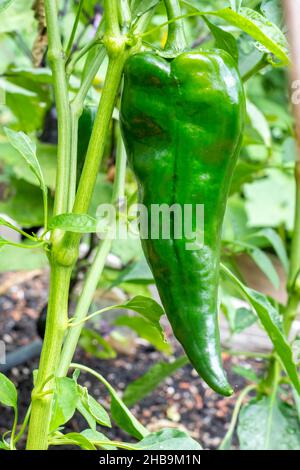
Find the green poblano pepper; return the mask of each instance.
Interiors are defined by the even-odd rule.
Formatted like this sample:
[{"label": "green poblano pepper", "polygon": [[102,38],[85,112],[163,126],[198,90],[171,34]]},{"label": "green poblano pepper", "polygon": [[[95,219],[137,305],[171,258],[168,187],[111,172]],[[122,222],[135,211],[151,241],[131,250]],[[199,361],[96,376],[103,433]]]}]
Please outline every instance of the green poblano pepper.
[{"label": "green poblano pepper", "polygon": [[[232,391],[222,367],[218,321],[218,287],[221,237],[222,224],[233,171],[239,154],[245,115],[245,101],[242,83],[233,60],[226,52],[219,50],[198,52],[185,52],[170,61],[149,52],[139,53],[130,57],[125,67],[125,77],[121,108],[121,124],[129,161],[138,181],[140,200],[150,211],[152,204],[184,205],[188,204],[195,208],[197,204],[204,204],[204,245],[187,250],[188,237],[184,236],[180,239],[174,235],[178,227],[174,216],[170,238],[142,239],[143,250],[150,266],[164,307],[174,332],[194,367],[211,388],[223,395],[230,395]],[[197,222],[193,219],[193,229],[198,230]]]}]

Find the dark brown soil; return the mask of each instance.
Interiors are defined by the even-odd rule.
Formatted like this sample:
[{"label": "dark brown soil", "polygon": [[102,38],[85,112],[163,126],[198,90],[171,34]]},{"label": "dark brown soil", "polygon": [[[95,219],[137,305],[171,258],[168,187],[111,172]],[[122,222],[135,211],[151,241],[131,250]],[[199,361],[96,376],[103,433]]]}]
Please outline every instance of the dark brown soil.
[{"label": "dark brown soil", "polygon": [[[245,384],[245,379],[231,372],[232,365],[238,363],[237,359],[224,356],[224,361],[230,381],[237,393],[233,397],[225,398],[219,396],[208,388],[189,365],[178,371],[159,386],[156,390],[133,407],[132,411],[139,420],[152,431],[165,427],[180,427],[186,430],[207,449],[217,448],[226,432],[231,418],[232,411],[238,392]],[[38,337],[36,331],[36,319],[47,298],[47,275],[43,273],[31,279],[12,286],[0,298],[0,338],[5,341],[7,353],[31,342]],[[82,350],[78,350],[75,360],[99,371],[121,393],[130,382],[143,374],[153,365],[166,358],[150,346],[143,344],[137,346],[137,352],[133,355],[119,354],[115,360],[100,360],[87,354]],[[12,369],[8,375],[18,388],[19,394],[19,403],[20,423],[26,412],[32,387],[32,371],[38,367],[38,359],[37,358]],[[80,383],[88,388],[90,393],[106,407],[109,403],[106,391],[98,381],[89,375],[81,374]],[[0,406],[0,434],[11,428],[12,416],[10,409]],[[80,431],[88,427],[81,415],[76,414],[67,427],[67,431]],[[131,441],[130,437],[114,426],[111,430],[101,430],[111,438]],[[257,369],[261,368],[261,363],[252,360],[252,365]],[[0,285],[7,281],[7,275],[1,275]],[[177,355],[181,354],[180,347],[176,345],[175,350]]]}]

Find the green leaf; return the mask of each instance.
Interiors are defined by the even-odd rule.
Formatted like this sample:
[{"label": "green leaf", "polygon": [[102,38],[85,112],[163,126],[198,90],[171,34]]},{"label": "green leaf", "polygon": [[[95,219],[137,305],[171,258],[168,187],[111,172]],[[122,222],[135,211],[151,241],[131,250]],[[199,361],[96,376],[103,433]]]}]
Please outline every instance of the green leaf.
[{"label": "green leaf", "polygon": [[139,17],[141,16],[152,8],[153,8],[161,1],[159,0],[133,0],[131,7],[132,15],[134,17]]},{"label": "green leaf", "polygon": [[143,257],[142,259],[136,262],[132,263],[124,269],[116,279],[112,283],[111,287],[115,287],[124,282],[128,283],[143,284],[154,284],[153,275],[145,258]]},{"label": "green leaf", "polygon": [[111,417],[119,427],[132,436],[138,439],[141,439],[150,433],[147,430],[134,416],[121,399],[118,394],[115,390],[105,378],[100,374],[96,372],[91,370],[93,374],[107,389],[110,395],[111,399]]},{"label": "green leaf", "polygon": [[24,256],[24,251],[12,246],[7,245],[1,249],[0,262],[0,272],[17,271],[28,271],[38,269],[42,269],[48,266],[48,259],[46,255],[44,250],[38,249],[26,250],[26,256]]},{"label": "green leaf", "polygon": [[65,214],[61,214],[54,217],[49,221],[49,230],[60,229],[66,231],[78,233],[97,233],[97,220],[94,218],[86,214],[77,214],[67,213]]},{"label": "green leaf", "polygon": [[281,61],[282,65],[286,65],[290,63],[287,40],[284,35],[277,26],[272,23],[259,13],[251,9],[242,7],[238,13],[231,9],[227,8],[215,11],[205,12],[205,14],[209,14],[223,19],[232,25],[240,29],[248,34],[263,45],[268,50],[276,56]]},{"label": "green leaf", "polygon": [[[24,158],[21,161],[19,153],[9,142],[5,141],[0,143],[0,161],[5,167],[9,167],[16,178],[23,179],[29,183],[40,186],[40,184],[35,175],[31,170]],[[38,142],[37,145],[37,157],[43,173],[45,183],[47,187],[54,191],[56,186],[56,166],[57,160],[56,156],[57,150],[56,146],[51,144],[46,144]]]},{"label": "green leaf", "polygon": [[286,273],[288,272],[289,266],[289,262],[285,246],[284,245],[282,240],[276,231],[270,228],[264,228],[254,233],[251,237],[251,239],[256,238],[261,238],[260,237],[264,238],[269,241],[269,242],[273,248],[282,264]]},{"label": "green leaf", "polygon": [[4,128],[5,133],[9,140],[11,144],[20,154],[24,159],[36,177],[39,182],[40,186],[43,191],[46,191],[46,187],[43,176],[42,172],[36,153],[36,145],[25,133],[21,132],[16,132],[13,130],[8,128]]},{"label": "green leaf", "polygon": [[86,450],[96,450],[96,448],[90,440],[85,436],[81,433],[68,433],[63,436],[64,440],[66,438],[70,440],[73,445],[75,444],[79,446],[81,449]]},{"label": "green leaf", "polygon": [[124,316],[120,316],[115,320],[115,325],[120,326],[124,326],[129,328],[136,332],[139,336],[145,339],[157,349],[167,354],[171,354],[172,350],[171,346],[167,343],[165,339],[161,329],[159,329],[144,318],[135,316],[133,317]]},{"label": "green leaf", "polygon": [[84,402],[80,399],[77,404],[76,408],[78,412],[79,412],[89,425],[90,429],[95,430],[96,430],[96,421],[94,417],[90,412],[88,408],[86,407]]},{"label": "green leaf", "polygon": [[71,419],[75,412],[79,398],[80,398],[76,381],[73,379],[65,377],[56,377],[55,380],[55,389],[52,412],[50,427],[50,432],[55,430],[59,427],[64,424]]},{"label": "green leaf", "polygon": [[250,382],[258,383],[259,382],[259,378],[250,366],[248,367],[244,367],[239,365],[235,365],[231,368],[234,373],[239,375],[244,378]]},{"label": "green leaf", "polygon": [[170,363],[166,362],[160,362],[151,367],[144,375],[140,377],[136,380],[129,384],[124,393],[123,398],[126,405],[131,406],[142,399],[156,389],[159,384],[176,371],[180,368],[189,363],[187,356],[183,356]]},{"label": "green leaf", "polygon": [[0,13],[10,6],[15,0],[0,0]]},{"label": "green leaf", "polygon": [[200,444],[193,439],[186,433],[177,429],[163,429],[161,431],[149,434],[148,436],[143,439],[136,445],[137,449],[146,450],[177,450],[175,451],[184,450],[201,450],[202,448]]},{"label": "green leaf", "polygon": [[110,419],[108,414],[102,405],[95,400],[91,395],[88,395],[87,402],[87,406],[90,412],[95,419],[98,424],[103,426],[110,427],[111,427],[111,424]]},{"label": "green leaf", "polygon": [[272,138],[270,128],[267,120],[264,115],[254,104],[247,100],[247,112],[252,126],[262,139],[266,147],[270,149],[272,144]]},{"label": "green leaf", "polygon": [[21,226],[26,228],[35,227],[43,225],[43,204],[42,199],[40,196],[40,191],[37,187],[27,183],[25,181],[12,179],[8,191],[8,198],[4,200],[0,201],[0,212],[5,214],[13,219]]},{"label": "green leaf", "polygon": [[249,254],[253,260],[258,266],[270,281],[276,289],[278,289],[280,284],[280,282],[278,274],[273,265],[273,264],[270,259],[265,253],[265,252],[258,248],[252,248],[249,252]]},{"label": "green leaf", "polygon": [[80,402],[77,403],[77,408],[79,411],[85,418],[89,424],[92,429],[96,429],[96,423],[103,426],[111,427],[111,424],[109,416],[106,411],[101,404],[96,401],[88,392],[87,388],[78,385],[78,389],[80,396]]},{"label": "green leaf", "polygon": [[87,328],[83,328],[81,334],[79,342],[80,347],[81,347],[87,352],[97,358],[102,359],[112,359],[116,357],[117,353],[105,339],[95,331]]},{"label": "green leaf", "polygon": [[203,18],[210,30],[215,40],[215,47],[224,50],[232,56],[237,63],[239,55],[237,44],[236,40],[233,35],[212,23],[204,16]]},{"label": "green leaf", "polygon": [[132,414],[123,402],[116,393],[111,393],[111,412],[112,418],[120,428],[132,436],[138,439],[144,436],[148,432],[144,427]]},{"label": "green leaf", "polygon": [[248,216],[248,225],[251,227],[278,227],[284,224],[288,230],[293,230],[295,191],[295,185],[293,176],[276,169],[265,171],[265,177],[249,184],[244,185],[244,193],[246,197],[246,202],[245,206]]},{"label": "green leaf", "polygon": [[243,331],[247,328],[254,324],[257,320],[257,316],[253,314],[254,313],[250,310],[242,307],[243,308],[238,308],[235,313],[234,324],[234,333],[239,333]]},{"label": "green leaf", "polygon": [[300,449],[300,428],[299,423],[292,409],[275,397],[270,396],[257,400],[252,401],[243,407],[240,413],[238,427],[237,431],[241,450],[285,450]]},{"label": "green leaf", "polygon": [[[109,445],[110,440],[103,434],[97,431],[95,431],[91,429],[88,429],[81,432],[81,434],[87,439],[92,442],[98,447],[105,450],[117,450],[117,448],[113,445]],[[101,442],[101,445],[97,444]]]},{"label": "green leaf", "polygon": [[278,312],[264,295],[256,291],[245,286],[228,268],[221,264],[222,271],[231,279],[242,292],[257,314],[265,330],[273,344],[276,351],[291,381],[300,394],[300,383],[297,368],[293,359],[293,355],[291,347],[282,330],[281,318]]},{"label": "green leaf", "polygon": [[11,407],[15,409],[17,408],[17,404],[18,396],[17,391],[15,386],[4,374],[0,373],[0,403],[8,407]]},{"label": "green leaf", "polygon": [[1,11],[0,34],[12,31],[24,32],[24,29],[28,34],[28,28],[32,28],[32,32],[35,25],[36,26],[33,16],[33,10],[30,8],[28,8],[28,0],[20,0],[16,1],[10,0],[2,0],[5,7]]},{"label": "green leaf", "polygon": [[0,449],[5,450],[10,450],[10,446],[4,442],[2,441],[0,441]]},{"label": "green leaf", "polygon": [[153,298],[140,295],[137,295],[131,299],[127,302],[122,304],[122,307],[135,311],[141,315],[152,324],[156,327],[160,320],[160,319],[165,313],[161,305],[156,302]]},{"label": "green leaf", "polygon": [[279,27],[281,27],[283,23],[283,14],[281,0],[263,0],[260,7],[261,12],[265,15],[268,20],[275,24]]},{"label": "green leaf", "polygon": [[[132,328],[140,334],[143,332],[143,337],[148,340],[150,339],[149,333],[151,333],[152,341],[154,337],[157,346],[163,347],[164,348],[159,350],[171,351],[164,338],[164,333],[160,323],[160,319],[165,313],[162,307],[153,298],[140,295],[138,295],[121,305],[120,307],[132,310],[140,314],[149,323],[149,327],[140,319],[136,317],[119,317],[116,324],[120,325],[119,321],[123,322],[123,326],[128,326]],[[155,332],[155,329],[159,334],[160,340]]]}]

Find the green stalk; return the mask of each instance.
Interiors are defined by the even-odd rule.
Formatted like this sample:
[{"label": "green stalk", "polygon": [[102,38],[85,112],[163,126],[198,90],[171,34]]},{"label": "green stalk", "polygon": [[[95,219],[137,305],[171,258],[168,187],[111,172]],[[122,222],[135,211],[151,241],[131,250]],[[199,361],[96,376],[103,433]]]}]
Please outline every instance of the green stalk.
[{"label": "green stalk", "polygon": [[295,284],[299,275],[300,267],[300,142],[298,150],[299,153],[295,168],[295,182],[296,188],[295,203],[295,207],[294,226],[293,235],[291,247],[290,266],[288,285],[291,288],[296,287]]},{"label": "green stalk", "polygon": [[228,450],[231,444],[232,437],[234,432],[238,417],[241,408],[246,397],[251,391],[256,389],[256,385],[250,385],[241,391],[237,399],[233,412],[231,420],[230,425],[226,434],[222,441],[218,450]]},{"label": "green stalk", "polygon": [[76,17],[74,23],[69,40],[66,48],[66,52],[65,54],[68,59],[72,51],[72,47],[74,42],[74,40],[78,26],[82,9],[83,8],[84,0],[80,0],[80,3],[77,10]]},{"label": "green stalk", "polygon": [[71,268],[60,266],[55,263],[51,265],[50,288],[45,336],[40,361],[36,383],[32,395],[32,406],[27,443],[27,450],[44,450],[48,448],[48,433],[50,421],[53,383],[49,378],[55,374],[60,356],[64,335],[68,325],[68,297],[71,272]]},{"label": "green stalk", "polygon": [[90,203],[98,172],[105,148],[106,138],[110,123],[115,103],[117,92],[118,92],[123,70],[124,64],[127,57],[127,53],[124,49],[117,57],[110,60],[100,102],[99,110],[96,116],[95,123],[87,153],[85,164],[82,173],[74,205],[73,212],[78,214],[87,212]]},{"label": "green stalk", "polygon": [[[75,323],[83,321],[87,315],[94,296],[94,294],[104,267],[106,259],[109,253],[111,246],[111,239],[104,239],[98,248],[94,260],[86,277],[82,292],[76,307],[73,319]],[[58,376],[65,376],[67,373],[78,343],[79,338],[84,324],[78,324],[80,325],[69,327],[67,335],[64,344],[57,373]]]},{"label": "green stalk", "polygon": [[118,2],[120,0],[105,0],[104,4],[105,8],[105,12],[106,32],[107,36],[112,36],[110,37],[118,38],[120,35],[119,17]]},{"label": "green stalk", "polygon": [[[66,375],[75,352],[82,329],[95,293],[98,283],[104,268],[106,259],[110,251],[112,241],[109,235],[98,245],[95,257],[87,275],[79,300],[76,307],[73,319],[74,324],[70,327],[65,340],[57,373],[59,377]],[[118,206],[119,201],[124,197],[125,191],[126,159],[126,155],[119,129],[118,130],[118,141],[116,161],[116,175],[113,188],[112,203]]]},{"label": "green stalk", "polygon": [[119,0],[119,12],[120,22],[122,26],[122,31],[126,32],[127,31],[129,30],[131,22],[132,17],[131,16],[131,11],[128,0]]},{"label": "green stalk", "polygon": [[[68,296],[72,265],[66,266],[59,265],[53,254],[60,234],[56,231],[52,236],[52,252],[50,256],[50,277],[49,300],[45,336],[36,383],[32,395],[32,407],[27,444],[27,449],[48,449],[48,432],[51,412],[52,392],[52,381],[48,378],[54,375],[58,362],[60,354],[65,330],[67,326],[68,316]],[[65,212],[67,208],[70,162],[71,125],[68,87],[65,72],[65,64],[58,23],[58,13],[56,1],[45,0],[45,9],[49,42],[48,58],[52,70],[57,111],[59,135],[58,139],[56,191],[54,205],[54,215]]]},{"label": "green stalk", "polygon": [[93,39],[75,54],[74,54],[72,58],[67,64],[66,71],[67,69],[67,74],[69,77],[72,73],[78,61],[82,59],[88,52],[99,44],[100,40],[101,39],[95,38],[93,38]]},{"label": "green stalk", "polygon": [[48,59],[52,70],[54,86],[54,91],[56,103],[59,133],[58,140],[57,165],[57,171],[56,192],[53,211],[55,216],[56,215],[67,211],[67,201],[66,194],[68,194],[71,145],[71,127],[70,110],[68,92],[68,85],[65,73],[65,66],[63,50],[61,42],[58,20],[58,14],[56,2],[49,0],[45,0],[45,9],[48,33],[48,40],[49,44],[48,55]]},{"label": "green stalk", "polygon": [[[106,51],[104,45],[100,46],[95,46],[97,50],[97,55],[93,57],[93,61],[89,63],[86,72],[83,77],[82,82],[78,91],[71,103],[70,110],[71,108],[71,130],[72,134],[71,151],[71,166],[69,186],[69,211],[72,211],[74,203],[76,191],[77,160],[78,132],[78,122],[83,110],[84,101],[92,84],[93,80],[106,56]],[[86,63],[90,62],[90,53],[87,58]],[[96,36],[97,38],[99,34],[99,29]],[[94,49],[92,51],[94,54]]]},{"label": "green stalk", "polygon": [[[181,52],[185,49],[187,44],[184,31],[183,19],[178,19],[178,21],[173,22],[169,23],[168,28],[168,36],[165,48],[176,52]],[[164,0],[165,5],[167,13],[168,21],[181,16],[181,9],[180,5],[179,0]]]},{"label": "green stalk", "polygon": [[[80,214],[87,213],[95,186],[96,180],[100,165],[105,149],[106,139],[115,103],[121,80],[124,65],[128,56],[128,52],[124,43],[119,53],[110,58],[104,86],[89,145],[74,204],[73,213]],[[62,264],[68,263],[77,258],[78,247],[80,239],[80,234],[72,233],[66,233],[63,239],[60,247],[62,259],[61,260]]]}]

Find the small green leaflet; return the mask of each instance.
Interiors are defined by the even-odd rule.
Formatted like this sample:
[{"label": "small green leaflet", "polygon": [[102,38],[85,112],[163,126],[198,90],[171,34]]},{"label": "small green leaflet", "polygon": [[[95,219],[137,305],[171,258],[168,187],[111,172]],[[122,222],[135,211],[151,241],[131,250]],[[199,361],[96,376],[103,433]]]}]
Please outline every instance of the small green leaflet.
[{"label": "small green leaflet", "polygon": [[[162,307],[153,299],[150,297],[139,295],[134,297],[127,302],[119,306],[120,308],[124,308],[132,310],[136,312],[144,318],[150,325],[148,326],[154,328],[158,332],[160,337],[163,342],[163,349],[166,353],[170,352],[170,347],[166,342],[164,338],[164,333],[162,328],[160,324],[160,319],[165,313]],[[136,327],[138,330],[138,334],[145,329],[145,325],[141,323],[140,319],[137,317],[128,317],[127,321],[125,317],[121,320],[123,325],[126,323],[128,327]],[[148,339],[151,343],[151,338],[155,340],[155,330]],[[120,325],[121,318],[119,318],[116,323]],[[162,342],[158,340],[157,346]],[[147,334],[147,331],[144,333]],[[150,327],[149,332],[150,334]]]},{"label": "small green leaflet", "polygon": [[4,128],[5,133],[11,145],[17,150],[27,163],[39,182],[40,186],[43,191],[46,189],[42,172],[36,153],[36,145],[25,133],[21,132],[17,132],[13,130],[8,128]]},{"label": "small green leaflet", "polygon": [[163,381],[172,374],[180,368],[189,363],[187,356],[182,356],[172,362],[160,362],[151,367],[145,374],[129,384],[124,393],[123,398],[126,405],[131,406],[149,394]]},{"label": "small green leaflet", "polygon": [[[111,424],[109,416],[103,406],[90,395],[89,396],[88,390],[84,387],[78,385],[78,389],[80,396],[80,401],[82,405],[97,423],[103,426],[111,427]],[[81,408],[80,410],[77,403],[77,407],[81,413]],[[92,430],[95,426],[91,426]]]},{"label": "small green leaflet", "polygon": [[202,448],[200,444],[190,437],[187,433],[177,429],[162,429],[164,430],[150,434],[140,441],[136,446],[137,449],[146,450],[187,450],[201,450]]},{"label": "small green leaflet", "polygon": [[83,434],[75,433],[69,433],[65,435],[64,434],[63,439],[67,439],[70,440],[70,444],[77,445],[82,449],[85,450],[96,450],[96,447],[91,443],[89,439],[86,438]]},{"label": "small green leaflet", "polygon": [[47,196],[48,192],[47,187],[45,183],[44,177],[39,163],[36,152],[36,145],[25,133],[21,132],[17,132],[13,130],[8,128],[4,128],[5,133],[10,143],[20,154],[26,162],[34,175],[35,175],[39,183],[40,188],[43,194],[44,208],[44,220],[45,226],[47,225],[48,209],[48,203]]},{"label": "small green leaflet", "polygon": [[111,408],[111,417],[119,427],[132,436],[138,439],[141,439],[150,433],[147,430],[134,416],[127,407],[113,387],[110,384],[102,375],[98,373],[93,370],[77,364],[72,364],[71,366],[76,369],[77,367],[83,370],[87,370],[99,380],[107,389],[110,395],[111,399],[110,410]]},{"label": "small green leaflet", "polygon": [[79,394],[76,381],[73,379],[66,377],[56,377],[55,380],[55,390],[53,403],[51,420],[50,427],[50,431],[53,431],[71,419],[76,409],[79,398]]},{"label": "small green leaflet", "polygon": [[226,8],[214,11],[201,11],[192,4],[187,1],[182,2],[187,5],[199,14],[200,16],[207,15],[215,16],[221,18],[230,24],[238,28],[248,34],[261,44],[281,61],[281,65],[286,65],[290,64],[288,43],[284,35],[278,27],[258,12],[249,8],[241,7],[238,13],[230,8]]},{"label": "small green leaflet", "polygon": [[97,431],[95,431],[91,429],[87,429],[81,432],[82,437],[83,436],[91,442],[91,440],[94,444],[96,446],[106,450],[116,450],[117,448],[113,445],[109,445],[110,441],[105,435]]},{"label": "small green leaflet", "polygon": [[159,0],[133,0],[132,3],[131,8],[132,16],[135,17],[139,17],[141,16],[152,8],[153,8],[161,1]]},{"label": "small green leaflet", "polygon": [[131,299],[127,302],[122,304],[122,308],[127,308],[134,311],[138,313],[148,320],[151,323],[155,326],[159,323],[161,317],[165,313],[162,307],[152,298],[140,295],[137,295]]},{"label": "small green leaflet", "polygon": [[54,217],[50,220],[48,226],[50,230],[59,229],[66,231],[78,233],[97,233],[97,220],[87,214],[75,214],[67,213],[65,214],[61,214]]},{"label": "small green leaflet", "polygon": [[142,317],[136,316],[119,316],[116,320],[114,324],[118,326],[126,327],[132,329],[140,337],[144,339],[154,346],[158,350],[166,354],[170,354],[172,351],[171,347],[166,341],[164,336],[163,331],[159,324],[155,326]]},{"label": "small green leaflet", "polygon": [[278,289],[280,284],[279,276],[278,275],[276,269],[275,269],[273,264],[270,259],[263,250],[259,249],[260,248],[253,247],[250,251],[249,249],[249,254],[257,265],[268,278],[276,289]]},{"label": "small green leaflet", "polygon": [[260,321],[273,344],[278,355],[285,368],[286,372],[297,391],[300,395],[300,383],[296,364],[294,362],[292,349],[282,330],[281,318],[278,312],[264,295],[256,291],[245,286],[225,265],[221,264],[221,269],[233,282],[237,286],[254,309],[259,317]]},{"label": "small green leaflet", "polygon": [[212,15],[219,17],[231,24],[237,27],[251,36],[259,42],[278,58],[282,63],[282,65],[286,65],[290,63],[288,44],[284,35],[277,26],[272,23],[259,13],[249,8],[241,8],[238,13],[228,8],[220,10],[208,13]]},{"label": "small green leaflet", "polygon": [[1,403],[6,406],[11,407],[15,409],[17,408],[17,399],[18,399],[16,387],[15,386],[4,374],[0,373],[0,403]]},{"label": "small green leaflet", "polygon": [[210,22],[204,15],[203,17],[213,36],[215,40],[215,44],[216,48],[222,49],[229,53],[233,57],[236,62],[238,62],[239,53],[238,51],[237,42],[234,36],[226,31]]},{"label": "small green leaflet", "polygon": [[282,240],[278,234],[274,229],[268,228],[264,228],[253,234],[250,238],[253,239],[262,237],[269,241],[270,245],[272,246],[283,266],[286,273],[288,272],[289,264],[289,262],[285,246],[284,245]]},{"label": "small green leaflet", "polygon": [[247,99],[247,113],[250,120],[252,126],[255,131],[259,134],[267,148],[271,148],[272,142],[272,137],[269,125],[267,120],[262,112],[251,102]]}]

